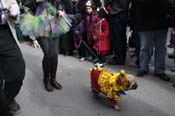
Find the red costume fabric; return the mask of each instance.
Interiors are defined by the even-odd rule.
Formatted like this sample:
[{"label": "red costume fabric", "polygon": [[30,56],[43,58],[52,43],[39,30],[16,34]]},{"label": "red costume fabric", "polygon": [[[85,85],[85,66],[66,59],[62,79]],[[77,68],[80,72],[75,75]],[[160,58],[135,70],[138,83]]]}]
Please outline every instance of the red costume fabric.
[{"label": "red costume fabric", "polygon": [[102,18],[104,19],[97,18],[96,21],[97,19],[97,23],[95,25],[95,29],[93,33],[93,36],[96,36],[98,40],[93,42],[93,47],[97,52],[99,54],[107,54],[109,52],[110,46],[109,34],[109,30],[108,21],[107,23],[106,19]]}]

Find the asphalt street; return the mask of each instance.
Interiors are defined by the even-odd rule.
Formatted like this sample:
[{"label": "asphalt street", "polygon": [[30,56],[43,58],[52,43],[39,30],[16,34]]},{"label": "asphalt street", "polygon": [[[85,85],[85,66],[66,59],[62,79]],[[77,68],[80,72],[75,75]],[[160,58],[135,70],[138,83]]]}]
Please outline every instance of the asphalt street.
[{"label": "asphalt street", "polygon": [[[15,116],[175,116],[175,88],[172,87],[172,83],[175,82],[175,73],[171,72],[170,69],[173,64],[172,60],[167,59],[167,73],[171,78],[172,82],[165,82],[156,77],[153,76],[153,69],[152,67],[149,75],[141,78],[136,77],[138,84],[138,89],[134,91],[128,91],[126,95],[122,97],[122,99],[119,104],[122,111],[116,111],[107,104],[103,95],[98,99],[94,98],[91,92],[90,87],[89,68],[93,66],[93,64],[89,62],[80,62],[77,57],[72,57],[59,55],[59,67],[57,73],[57,80],[63,85],[63,89],[59,91],[55,90],[51,93],[44,90],[42,79],[43,79],[41,63],[43,54],[39,48],[33,48],[23,43],[21,47],[26,64],[26,75],[22,89],[17,97],[17,100],[21,106],[21,112]],[[108,65],[104,67],[114,72],[120,71],[121,69],[125,69],[127,73],[136,74],[137,69],[129,66],[128,64],[135,60],[128,58],[126,66],[112,66]]]}]

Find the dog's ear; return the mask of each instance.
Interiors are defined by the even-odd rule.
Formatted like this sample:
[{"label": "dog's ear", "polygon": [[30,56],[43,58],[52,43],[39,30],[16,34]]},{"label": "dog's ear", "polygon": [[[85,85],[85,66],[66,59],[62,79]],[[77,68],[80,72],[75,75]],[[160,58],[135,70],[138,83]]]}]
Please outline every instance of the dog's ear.
[{"label": "dog's ear", "polygon": [[130,89],[130,84],[131,84],[129,80],[126,85],[127,90],[129,87]]},{"label": "dog's ear", "polygon": [[127,79],[130,81],[134,81],[135,79],[134,75],[128,74],[127,75]]}]

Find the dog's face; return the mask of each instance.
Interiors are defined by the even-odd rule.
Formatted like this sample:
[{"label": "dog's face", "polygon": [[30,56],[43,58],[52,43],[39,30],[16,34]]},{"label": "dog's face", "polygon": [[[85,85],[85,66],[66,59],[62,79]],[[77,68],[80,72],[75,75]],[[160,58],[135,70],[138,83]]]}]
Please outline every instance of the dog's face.
[{"label": "dog's face", "polygon": [[130,90],[134,90],[137,89],[138,86],[135,78],[133,75],[128,74],[126,77],[127,77],[128,81],[127,85],[126,86],[126,91]]}]

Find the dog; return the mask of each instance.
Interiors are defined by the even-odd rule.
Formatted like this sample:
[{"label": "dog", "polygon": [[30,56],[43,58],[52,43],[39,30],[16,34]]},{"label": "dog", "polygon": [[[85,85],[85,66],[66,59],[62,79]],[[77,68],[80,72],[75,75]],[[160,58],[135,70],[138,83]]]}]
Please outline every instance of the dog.
[{"label": "dog", "polygon": [[125,95],[125,91],[132,90],[136,90],[138,86],[136,80],[134,76],[130,74],[125,74],[127,73],[123,70],[122,70],[118,73],[113,73],[100,67],[100,65],[96,65],[92,68],[90,68],[91,85],[91,89],[94,95],[95,96],[97,97],[100,93],[105,95],[107,99],[107,100],[112,107],[114,107],[115,110],[120,110],[118,105],[118,101],[121,99],[121,95]]}]

